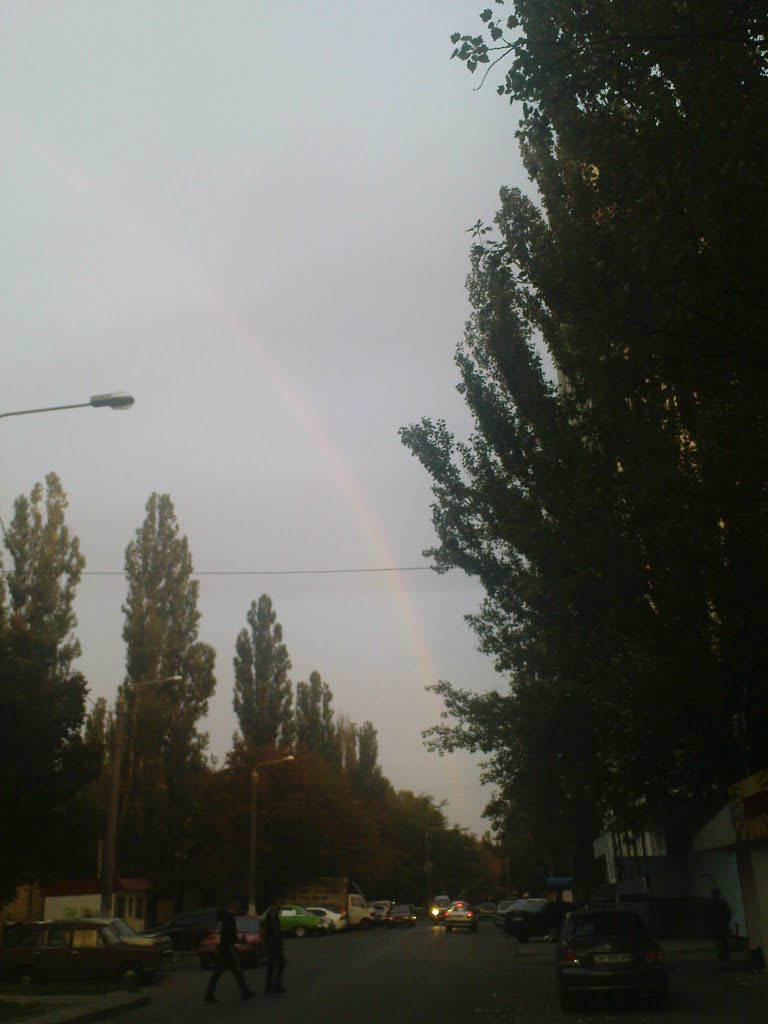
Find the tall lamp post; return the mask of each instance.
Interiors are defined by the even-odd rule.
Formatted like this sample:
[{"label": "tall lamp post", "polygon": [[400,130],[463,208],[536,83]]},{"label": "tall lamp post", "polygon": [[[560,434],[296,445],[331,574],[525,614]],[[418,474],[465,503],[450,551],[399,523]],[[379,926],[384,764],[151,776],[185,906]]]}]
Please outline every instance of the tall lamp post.
[{"label": "tall lamp post", "polygon": [[90,407],[98,408],[105,407],[116,409],[126,409],[131,407],[135,401],[132,395],[120,391],[93,396],[86,402],[28,409],[6,412],[0,412],[0,418],[34,414],[47,412]]},{"label": "tall lamp post", "polygon": [[[110,916],[112,912],[112,904],[116,866],[117,830],[122,754],[125,740],[126,710],[124,697],[120,696],[117,701],[116,712],[115,733],[112,754],[112,772],[102,864],[101,893],[100,913],[104,916]],[[160,684],[184,681],[179,674],[134,684],[132,689]]]},{"label": "tall lamp post", "polygon": [[256,870],[256,824],[258,784],[259,778],[259,769],[270,766],[277,765],[293,761],[295,757],[291,754],[278,759],[261,762],[253,767],[251,773],[250,839],[249,874],[249,894],[248,915],[256,915],[256,894],[255,890]]}]

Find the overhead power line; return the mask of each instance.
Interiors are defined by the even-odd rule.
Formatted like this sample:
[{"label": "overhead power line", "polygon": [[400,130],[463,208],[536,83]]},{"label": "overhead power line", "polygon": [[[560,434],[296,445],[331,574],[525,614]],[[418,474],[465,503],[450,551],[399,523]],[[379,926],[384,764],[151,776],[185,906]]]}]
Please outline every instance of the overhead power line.
[{"label": "overhead power line", "polygon": [[[308,569],[278,569],[268,570],[264,569],[242,570],[205,570],[193,571],[190,575],[199,576],[271,576],[304,575],[359,574],[432,571],[432,567],[428,565],[411,566]],[[126,570],[86,570],[80,575],[87,576],[117,576],[122,577],[126,575]],[[6,575],[11,575],[14,570],[4,570]]]}]

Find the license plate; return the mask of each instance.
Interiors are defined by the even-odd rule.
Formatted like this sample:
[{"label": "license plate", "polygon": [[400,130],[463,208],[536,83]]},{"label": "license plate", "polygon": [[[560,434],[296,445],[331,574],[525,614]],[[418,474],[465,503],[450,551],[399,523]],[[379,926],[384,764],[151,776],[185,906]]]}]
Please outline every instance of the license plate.
[{"label": "license plate", "polygon": [[627,963],[631,962],[632,958],[630,955],[624,954],[598,954],[594,956],[594,961],[596,964],[619,963]]}]

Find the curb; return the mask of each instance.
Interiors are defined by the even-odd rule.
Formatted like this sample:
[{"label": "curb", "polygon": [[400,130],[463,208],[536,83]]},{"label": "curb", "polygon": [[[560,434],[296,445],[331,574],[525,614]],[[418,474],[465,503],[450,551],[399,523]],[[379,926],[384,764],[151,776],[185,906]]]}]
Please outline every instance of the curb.
[{"label": "curb", "polygon": [[[62,1003],[53,996],[26,997],[2,997],[3,1002],[35,1007],[36,1012],[30,1013],[22,1018],[24,1024],[73,1024],[73,1022],[100,1021],[116,1016],[122,1012],[150,1003],[148,995],[124,993],[120,992],[93,998],[86,998],[68,1003]],[[45,1000],[50,1000],[49,1005],[45,1005]]]}]

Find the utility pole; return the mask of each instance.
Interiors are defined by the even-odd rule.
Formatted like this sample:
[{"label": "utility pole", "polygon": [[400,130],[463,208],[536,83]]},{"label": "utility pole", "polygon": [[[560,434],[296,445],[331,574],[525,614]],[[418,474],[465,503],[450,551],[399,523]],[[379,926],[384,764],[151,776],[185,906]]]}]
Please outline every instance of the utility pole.
[{"label": "utility pole", "polygon": [[430,849],[430,834],[427,830],[424,837],[425,851],[425,861],[424,865],[426,886],[426,908],[428,914],[431,903],[431,875],[432,867]]},{"label": "utility pole", "polygon": [[112,758],[109,803],[102,866],[102,886],[100,912],[102,916],[111,916],[113,911],[112,903],[113,899],[115,872],[118,809],[120,785],[120,770],[124,743],[125,721],[125,703],[121,696],[117,702],[114,741],[112,752]]}]

